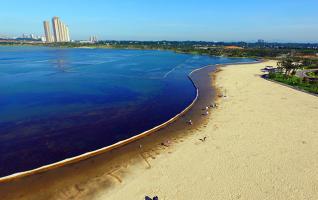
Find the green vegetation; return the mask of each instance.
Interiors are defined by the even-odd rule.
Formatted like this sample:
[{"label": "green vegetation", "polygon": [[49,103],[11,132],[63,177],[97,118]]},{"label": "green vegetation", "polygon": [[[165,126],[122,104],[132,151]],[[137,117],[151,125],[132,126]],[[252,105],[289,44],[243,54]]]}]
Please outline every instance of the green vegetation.
[{"label": "green vegetation", "polygon": [[318,80],[318,73],[317,72],[318,70],[315,72],[311,71],[313,72],[308,72],[307,75],[311,78],[317,78]]},{"label": "green vegetation", "polygon": [[318,94],[318,77],[314,77],[310,79],[306,77],[302,78],[295,76],[297,70],[305,68],[304,67],[304,62],[300,60],[298,59],[300,58],[286,58],[278,62],[278,67],[276,71],[273,71],[269,73],[268,78],[272,80],[280,82],[294,87],[300,89],[304,90],[311,93]]},{"label": "green vegetation", "polygon": [[278,73],[270,73],[269,76],[270,79],[273,80],[289,85],[297,88],[300,89],[307,91],[311,93],[318,94],[318,83],[312,83],[305,81],[302,79],[298,77],[294,76],[285,76],[284,74]]},{"label": "green vegetation", "polygon": [[201,49],[194,49],[188,48],[190,49],[183,48],[185,49],[179,49],[179,52],[200,54],[217,56],[234,57],[239,57],[260,58],[275,58],[280,56],[284,54],[288,54],[290,50],[264,49],[249,48],[247,49],[229,49],[222,47],[213,47],[215,48]]},{"label": "green vegetation", "polygon": [[296,74],[297,70],[302,68],[303,67],[303,63],[298,59],[294,58],[286,58],[278,62],[278,65],[279,69],[283,69],[284,71],[285,76],[287,77],[291,75],[294,76]]}]

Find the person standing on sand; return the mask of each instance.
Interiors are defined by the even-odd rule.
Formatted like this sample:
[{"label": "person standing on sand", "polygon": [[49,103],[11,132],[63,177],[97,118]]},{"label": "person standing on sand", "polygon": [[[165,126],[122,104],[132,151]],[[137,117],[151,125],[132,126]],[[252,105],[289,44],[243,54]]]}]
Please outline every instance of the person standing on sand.
[{"label": "person standing on sand", "polygon": [[152,198],[151,198],[147,196],[146,195],[145,200],[158,200],[160,199],[156,196]]}]

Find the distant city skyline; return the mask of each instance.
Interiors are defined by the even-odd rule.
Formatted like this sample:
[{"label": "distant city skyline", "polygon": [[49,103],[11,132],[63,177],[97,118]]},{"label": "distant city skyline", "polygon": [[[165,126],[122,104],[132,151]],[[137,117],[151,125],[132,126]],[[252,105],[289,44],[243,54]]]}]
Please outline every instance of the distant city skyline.
[{"label": "distant city skyline", "polygon": [[66,21],[72,31],[72,40],[86,40],[92,35],[96,36],[101,40],[169,40],[220,41],[256,41],[260,39],[271,42],[318,42],[318,13],[316,9],[318,5],[318,0],[307,0],[303,2],[296,0],[287,0],[259,2],[248,0],[243,1],[227,0],[214,2],[206,0],[189,0],[185,1],[177,0],[163,0],[154,2],[145,0],[123,0],[119,2],[114,0],[103,1],[99,0],[83,2],[72,0],[67,1],[57,0],[53,2],[45,2],[38,0],[30,0],[26,2],[15,0],[2,2],[2,7],[9,8],[0,12],[0,35],[19,36],[26,32],[44,36],[43,19],[50,19],[54,16],[58,16]]}]

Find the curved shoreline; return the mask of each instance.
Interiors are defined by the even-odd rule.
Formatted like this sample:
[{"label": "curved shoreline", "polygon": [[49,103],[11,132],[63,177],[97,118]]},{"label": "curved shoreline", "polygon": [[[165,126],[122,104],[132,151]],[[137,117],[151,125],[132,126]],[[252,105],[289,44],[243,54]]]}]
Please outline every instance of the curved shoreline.
[{"label": "curved shoreline", "polygon": [[199,90],[197,86],[191,77],[191,75],[195,72],[211,66],[213,65],[206,65],[206,66],[196,69],[190,72],[187,76],[196,90],[196,95],[191,104],[182,111],[167,121],[161,124],[139,134],[111,145],[107,146],[103,148],[92,151],[73,157],[69,158],[50,164],[39,167],[34,169],[16,173],[6,176],[0,178],[0,183],[9,182],[21,178],[41,173],[48,171],[84,160],[110,151],[116,149],[133,142],[145,137],[169,125],[178,119],[192,108],[196,102],[199,96]]}]

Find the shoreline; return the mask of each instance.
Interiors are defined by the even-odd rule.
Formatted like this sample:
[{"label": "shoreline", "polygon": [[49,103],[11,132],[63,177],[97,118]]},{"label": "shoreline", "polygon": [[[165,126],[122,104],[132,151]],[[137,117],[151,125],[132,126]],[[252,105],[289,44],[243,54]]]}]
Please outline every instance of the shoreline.
[{"label": "shoreline", "polygon": [[[115,183],[108,179],[110,175],[107,173],[105,178],[105,170],[111,172],[120,165],[117,163],[129,163],[127,165],[133,167],[142,163],[146,163],[147,167],[151,167],[148,160],[154,157],[147,151],[159,151],[163,153],[174,147],[166,147],[162,145],[162,141],[170,141],[172,146],[178,142],[176,138],[184,137],[206,124],[207,116],[202,116],[202,107],[211,104],[213,100],[216,96],[212,87],[209,83],[212,80],[210,74],[216,69],[214,65],[210,65],[194,70],[187,76],[194,85],[197,90],[197,96],[194,102],[181,114],[175,120],[159,130],[155,130],[155,134],[148,134],[147,137],[143,137],[123,145],[119,148],[115,148],[97,155],[89,157],[78,162],[71,163],[48,170],[38,171],[34,174],[28,173],[14,175],[0,181],[0,196],[6,197],[10,199],[18,199],[18,196],[28,196],[32,199],[42,195],[46,197],[60,195],[53,192],[58,188],[61,190],[67,190],[75,185],[79,182],[87,182],[92,179],[95,183],[94,177],[103,176],[111,186]],[[41,195],[36,192],[45,184],[51,186],[46,188],[47,192],[43,192]],[[194,123],[191,127],[187,123],[190,118]],[[73,183],[69,185],[64,185],[63,181]],[[80,175],[78,172],[80,168]],[[123,170],[127,168],[125,166]]]},{"label": "shoreline", "polygon": [[62,160],[57,162],[42,166],[34,169],[16,173],[6,176],[0,178],[0,184],[12,181],[28,176],[30,176],[41,173],[61,167],[82,161],[101,154],[106,153],[114,149],[119,148],[128,144],[139,140],[142,138],[146,137],[151,134],[153,134],[171,124],[187,113],[194,105],[197,101],[199,96],[199,90],[196,84],[191,77],[192,74],[196,72],[204,69],[209,67],[213,67],[213,65],[209,65],[196,69],[192,70],[187,76],[196,90],[196,95],[191,103],[179,113],[170,119],[165,122],[154,127],[141,133],[129,138],[108,146],[76,156]]}]

